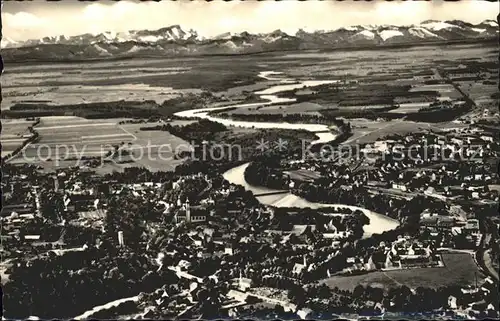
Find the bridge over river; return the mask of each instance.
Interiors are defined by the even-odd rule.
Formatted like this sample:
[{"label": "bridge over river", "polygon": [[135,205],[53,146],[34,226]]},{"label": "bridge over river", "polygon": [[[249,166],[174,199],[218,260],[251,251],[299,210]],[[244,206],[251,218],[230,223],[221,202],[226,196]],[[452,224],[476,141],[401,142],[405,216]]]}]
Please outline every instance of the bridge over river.
[{"label": "bridge over river", "polygon": [[287,194],[290,192],[286,190],[282,190],[284,191],[275,191],[259,193],[255,193],[254,196],[256,197],[267,196],[274,195]]}]

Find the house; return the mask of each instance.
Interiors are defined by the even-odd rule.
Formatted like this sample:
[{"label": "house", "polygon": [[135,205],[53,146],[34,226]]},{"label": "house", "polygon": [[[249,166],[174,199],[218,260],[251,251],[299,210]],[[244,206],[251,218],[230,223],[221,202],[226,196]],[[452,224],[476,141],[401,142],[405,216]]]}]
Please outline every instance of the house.
[{"label": "house", "polygon": [[212,237],[214,236],[215,230],[212,228],[207,228],[209,227],[203,229],[203,234],[207,236]]},{"label": "house", "polygon": [[392,184],[392,188],[394,189],[398,189],[404,192],[408,191],[407,190],[407,187],[405,185],[399,184]]},{"label": "house", "polygon": [[292,270],[292,273],[298,275],[303,271],[306,270],[307,266],[308,266],[306,257],[304,254],[303,258],[303,262],[302,264],[298,263],[295,264]]},{"label": "house", "polygon": [[23,214],[32,213],[34,212],[34,207],[32,204],[28,203],[21,203],[23,204],[7,205],[3,206],[1,210],[1,217],[7,217],[15,213],[19,215]]},{"label": "house", "polygon": [[195,237],[192,237],[194,245],[198,247],[202,247],[204,243],[204,240],[202,238],[194,236]]},{"label": "house", "polygon": [[76,194],[65,195],[63,200],[66,209],[70,211],[84,211],[96,208],[95,207],[96,197],[94,193],[74,193]]},{"label": "house", "polygon": [[374,148],[381,152],[384,152],[389,150],[389,148],[396,142],[393,140],[387,140],[383,141],[378,141],[374,142]]},{"label": "house", "polygon": [[484,141],[491,142],[495,141],[494,140],[493,136],[485,135],[481,135],[480,138],[481,139]]},{"label": "house", "polygon": [[197,257],[200,258],[207,259],[213,256],[211,255],[213,254],[205,252],[201,251],[200,250],[197,254]]},{"label": "house", "polygon": [[374,309],[376,315],[378,315],[382,314],[386,312],[386,310],[382,303],[381,302],[377,302],[374,307],[373,309]]},{"label": "house", "polygon": [[477,219],[468,219],[465,226],[465,229],[472,230],[478,230],[479,228],[479,220]]},{"label": "house", "polygon": [[292,229],[291,233],[296,235],[297,236],[301,236],[306,234],[310,232],[314,232],[316,230],[316,226],[314,225],[294,225]]},{"label": "house", "polygon": [[242,302],[245,302],[245,300],[247,296],[246,294],[239,291],[231,290],[230,289],[227,295],[230,298],[232,298]]},{"label": "house", "polygon": [[443,229],[451,229],[455,224],[455,218],[451,216],[440,215],[432,214],[433,215],[423,214],[425,215],[421,215],[421,218],[420,223],[422,227],[429,227]]},{"label": "house", "polygon": [[236,281],[237,281],[237,286],[239,289],[239,290],[244,292],[253,286],[253,282],[251,279],[242,277],[241,271],[239,277],[240,278],[233,280]]},{"label": "house", "polygon": [[308,319],[312,318],[313,312],[314,311],[309,308],[303,308],[297,311],[297,315],[302,319]]},{"label": "house", "polygon": [[491,285],[494,285],[494,283],[493,279],[489,276],[487,277],[486,277],[484,281],[485,281],[485,285],[487,283]]},{"label": "house", "polygon": [[462,234],[462,228],[460,227],[453,226],[455,227],[452,227],[451,231],[452,235],[458,235]]},{"label": "house", "polygon": [[458,308],[457,305],[457,298],[453,296],[449,296],[448,299],[448,307],[453,310],[456,310]]},{"label": "house", "polygon": [[239,289],[243,291],[245,291],[250,288],[252,287],[253,283],[251,279],[247,278],[240,278],[239,283]]},{"label": "house", "polygon": [[470,295],[477,294],[479,291],[479,289],[474,287],[469,287],[465,288],[462,288],[461,291],[463,295],[469,294]]},{"label": "house", "polygon": [[180,270],[187,270],[190,266],[191,268],[191,263],[185,260],[180,260],[178,264],[177,265],[177,269]]},{"label": "house", "polygon": [[25,240],[34,241],[38,240],[40,239],[40,235],[25,235],[24,238]]},{"label": "house", "polygon": [[230,255],[234,255],[234,252],[233,247],[227,246],[226,248],[225,246],[224,253],[225,254]]},{"label": "house", "polygon": [[450,141],[454,144],[459,145],[460,145],[460,146],[464,144],[464,143],[463,139],[458,138],[454,137],[453,139],[452,137]]}]

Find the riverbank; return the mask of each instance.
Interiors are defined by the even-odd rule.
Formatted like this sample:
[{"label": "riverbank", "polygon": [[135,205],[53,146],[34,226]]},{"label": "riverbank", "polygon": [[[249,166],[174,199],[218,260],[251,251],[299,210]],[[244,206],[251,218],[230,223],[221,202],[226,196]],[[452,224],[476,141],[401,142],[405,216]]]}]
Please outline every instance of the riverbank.
[{"label": "riverbank", "polygon": [[[363,212],[370,220],[370,224],[363,226],[365,239],[373,234],[379,234],[394,229],[399,226],[399,221],[386,216],[357,206],[340,204],[327,204],[311,202],[304,199],[291,193],[285,193],[283,194],[279,194],[257,197],[260,203],[270,206],[283,208],[287,207],[306,208],[310,208],[314,209],[332,207],[343,207],[351,209],[352,211],[359,210]],[[246,163],[228,170],[222,176],[230,183],[243,186],[246,190],[251,191],[254,195],[283,192],[283,190],[276,190],[268,188],[256,186],[253,186],[247,183],[244,177],[245,170],[251,163]]]},{"label": "riverbank", "polygon": [[[316,86],[327,83],[332,83],[336,82],[335,80],[327,81],[301,81],[301,83],[290,85],[290,79],[281,79],[281,84],[269,87],[256,93],[262,99],[267,102],[237,104],[228,106],[196,109],[181,111],[174,114],[178,118],[196,118],[207,119],[230,127],[232,126],[237,127],[259,129],[281,129],[306,130],[316,134],[319,138],[310,144],[327,143],[337,139],[337,133],[331,132],[330,126],[322,124],[313,124],[293,123],[275,122],[241,121],[219,117],[212,115],[213,111],[220,111],[232,108],[254,107],[271,105],[281,103],[288,103],[295,102],[296,98],[284,98],[276,96],[278,93],[291,88],[301,88],[305,86],[310,87]],[[268,75],[277,73],[270,71],[265,71],[258,74],[258,77],[269,80]]]},{"label": "riverbank", "polygon": [[[319,138],[309,144],[313,145],[323,143],[328,143],[334,141],[338,138],[338,133],[331,132],[329,126],[321,124],[287,123],[281,122],[269,122],[241,121],[214,116],[212,112],[231,108],[254,107],[286,102],[295,102],[296,98],[284,98],[276,96],[278,93],[291,88],[301,88],[305,86],[316,86],[327,83],[334,83],[338,81],[334,80],[324,81],[303,81],[298,84],[290,84],[291,79],[286,78],[272,77],[280,74],[272,71],[266,71],[259,73],[258,78],[278,80],[282,83],[257,92],[263,100],[264,98],[269,101],[264,103],[260,102],[256,103],[238,104],[230,106],[196,109],[182,111],[175,113],[175,116],[182,118],[196,118],[207,119],[228,126],[248,128],[263,129],[276,128],[298,130],[306,130],[315,133]],[[246,190],[251,191],[254,195],[265,194],[273,194],[256,198],[263,204],[276,207],[287,207],[310,208],[315,209],[329,207],[346,207],[352,210],[361,210],[370,220],[370,224],[364,227],[364,237],[368,237],[373,234],[379,234],[394,229],[399,226],[399,222],[386,216],[353,205],[333,204],[326,204],[310,202],[302,198],[291,193],[285,193],[281,190],[275,190],[263,187],[252,186],[246,182],[244,173],[250,162],[237,166],[227,171],[223,174],[224,178],[231,183],[243,186]]]}]

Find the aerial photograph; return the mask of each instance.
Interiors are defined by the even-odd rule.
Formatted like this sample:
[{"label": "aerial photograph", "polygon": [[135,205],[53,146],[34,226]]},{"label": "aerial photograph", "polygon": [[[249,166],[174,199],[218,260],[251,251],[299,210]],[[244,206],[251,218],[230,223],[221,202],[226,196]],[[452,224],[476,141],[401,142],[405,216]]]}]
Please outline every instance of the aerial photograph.
[{"label": "aerial photograph", "polygon": [[448,1],[111,1],[35,1],[3,1],[1,16],[1,218],[0,267],[3,320],[251,319],[256,320],[342,319],[346,320],[499,319],[500,167],[499,2],[486,0]]}]

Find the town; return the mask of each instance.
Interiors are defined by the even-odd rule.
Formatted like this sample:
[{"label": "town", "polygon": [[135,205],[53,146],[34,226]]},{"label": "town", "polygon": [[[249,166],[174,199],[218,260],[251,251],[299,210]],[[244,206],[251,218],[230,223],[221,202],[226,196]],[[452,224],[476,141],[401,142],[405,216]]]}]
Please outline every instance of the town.
[{"label": "town", "polygon": [[[490,132],[468,129],[434,133],[413,133],[389,137],[361,146],[359,157],[320,158],[298,158],[293,153],[277,162],[274,157],[259,157],[246,169],[245,176],[259,185],[285,189],[310,201],[325,204],[317,208],[277,207],[261,204],[251,192],[224,179],[220,170],[199,171],[200,167],[187,165],[171,172],[151,172],[144,168],[132,167],[102,176],[89,169],[66,167],[47,174],[34,165],[3,165],[2,250],[2,275],[6,316],[45,318],[56,314],[69,318],[114,318],[126,316],[137,318],[220,317],[296,318],[331,317],[351,314],[366,315],[388,315],[421,306],[428,316],[498,317],[498,218],[496,214],[500,186],[491,161],[498,156],[499,145]],[[396,223],[394,229],[365,233],[366,226],[378,224],[367,210],[379,213]],[[429,287],[404,281],[411,273],[433,284]],[[396,284],[384,291],[387,280]],[[455,277],[465,282],[455,285]],[[373,285],[382,282],[383,288]]]},{"label": "town", "polygon": [[2,206],[0,214],[0,276],[4,319],[135,320],[223,320],[227,319],[284,320],[340,319],[344,320],[499,319],[500,187],[499,167],[500,139],[498,35],[500,18],[497,3],[489,1],[432,2],[342,1],[123,1],[7,1],[1,5],[0,29]]}]

